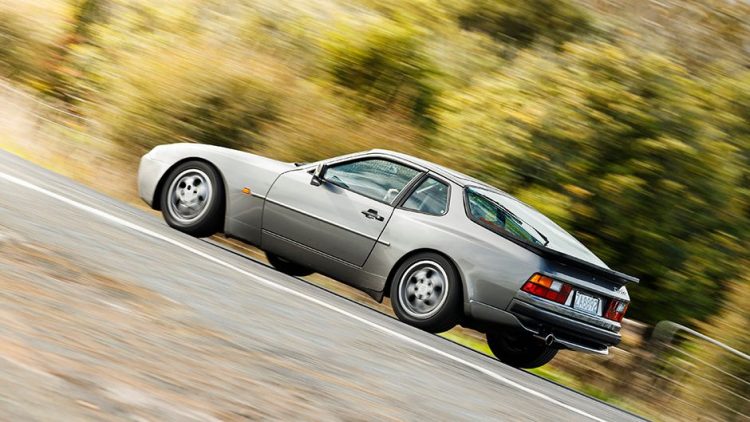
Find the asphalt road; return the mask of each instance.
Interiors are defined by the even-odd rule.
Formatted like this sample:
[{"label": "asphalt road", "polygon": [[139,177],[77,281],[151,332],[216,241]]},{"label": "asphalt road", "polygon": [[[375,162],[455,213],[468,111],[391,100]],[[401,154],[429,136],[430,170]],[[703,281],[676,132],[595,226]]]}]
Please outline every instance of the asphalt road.
[{"label": "asphalt road", "polygon": [[634,416],[442,339],[407,326],[391,318],[214,245],[170,229],[158,217],[99,194],[64,177],[51,173],[5,152],[0,152],[0,420],[243,420],[248,419],[325,420],[634,420]]}]

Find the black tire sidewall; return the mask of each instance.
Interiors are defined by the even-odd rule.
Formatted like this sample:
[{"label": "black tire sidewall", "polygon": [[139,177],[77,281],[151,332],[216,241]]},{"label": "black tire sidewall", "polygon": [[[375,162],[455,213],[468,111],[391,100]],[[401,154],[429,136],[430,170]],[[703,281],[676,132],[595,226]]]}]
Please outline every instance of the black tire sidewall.
[{"label": "black tire sidewall", "polygon": [[296,263],[284,258],[270,252],[266,252],[266,256],[270,264],[276,269],[285,274],[293,276],[303,277],[315,273],[312,269]]},{"label": "black tire sidewall", "polygon": [[[160,204],[164,218],[168,225],[182,232],[198,237],[206,237],[222,230],[221,223],[223,221],[224,203],[225,194],[223,181],[220,176],[217,170],[211,165],[202,161],[189,161],[181,164],[172,169],[169,174],[162,187],[160,194]],[[169,213],[168,203],[170,194],[169,189],[175,178],[183,171],[193,169],[201,170],[208,176],[211,186],[213,192],[205,213],[198,219],[192,222],[186,224],[178,221]]]},{"label": "black tire sidewall", "polygon": [[[446,331],[452,328],[459,322],[461,313],[461,298],[463,294],[463,287],[456,269],[448,259],[439,254],[426,252],[417,254],[408,258],[402,262],[391,281],[390,292],[390,298],[393,311],[400,320],[408,324],[429,332],[437,333]],[[440,310],[429,318],[421,319],[415,318],[408,314],[400,302],[399,289],[404,274],[409,267],[415,263],[424,260],[429,260],[441,266],[448,278],[448,295]]]},{"label": "black tire sidewall", "polygon": [[553,359],[557,353],[559,349],[544,344],[529,335],[527,339],[528,343],[525,350],[513,350],[507,346],[505,336],[509,333],[501,331],[487,333],[487,345],[496,357],[502,362],[514,367],[530,369],[544,365]]}]

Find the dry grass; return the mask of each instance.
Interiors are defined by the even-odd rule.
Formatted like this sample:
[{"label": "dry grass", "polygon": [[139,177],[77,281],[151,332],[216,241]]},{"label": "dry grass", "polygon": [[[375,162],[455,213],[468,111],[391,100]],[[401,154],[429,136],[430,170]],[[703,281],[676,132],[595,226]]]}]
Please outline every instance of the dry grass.
[{"label": "dry grass", "polygon": [[137,194],[136,178],[137,164],[136,156],[115,143],[84,133],[85,128],[68,122],[64,124],[54,120],[54,113],[50,114],[48,109],[30,98],[6,91],[0,87],[0,147],[10,152],[47,169],[71,178],[108,195],[132,204],[140,206]]},{"label": "dry grass", "polygon": [[60,38],[65,32],[70,21],[70,16],[72,16],[72,2],[56,0],[36,0],[32,1],[24,0],[0,0],[0,11],[8,11],[18,15],[25,27],[35,29],[33,34],[39,41],[48,42],[52,42]]}]

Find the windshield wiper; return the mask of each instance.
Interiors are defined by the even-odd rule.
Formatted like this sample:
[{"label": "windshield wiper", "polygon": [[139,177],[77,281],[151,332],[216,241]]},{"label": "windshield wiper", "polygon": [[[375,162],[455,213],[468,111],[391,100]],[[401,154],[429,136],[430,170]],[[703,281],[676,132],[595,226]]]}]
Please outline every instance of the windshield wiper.
[{"label": "windshield wiper", "polygon": [[532,225],[527,223],[525,224],[528,224],[544,241],[543,246],[547,246],[549,243],[549,242],[548,238]]}]

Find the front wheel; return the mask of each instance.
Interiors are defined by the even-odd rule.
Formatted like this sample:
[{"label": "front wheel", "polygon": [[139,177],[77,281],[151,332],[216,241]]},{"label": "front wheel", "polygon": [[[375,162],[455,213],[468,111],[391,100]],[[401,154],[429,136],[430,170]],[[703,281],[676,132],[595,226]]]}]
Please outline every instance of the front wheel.
[{"label": "front wheel", "polygon": [[434,333],[447,331],[455,326],[460,320],[462,287],[457,271],[448,259],[435,253],[420,253],[409,258],[402,263],[396,272],[391,283],[390,297],[393,311],[400,320],[408,324]]},{"label": "front wheel", "polygon": [[224,206],[224,187],[220,176],[214,167],[202,161],[189,161],[179,165],[170,172],[165,181],[161,194],[160,203],[164,218],[168,225],[188,234],[198,237],[206,237],[220,231],[223,220]]},{"label": "front wheel", "polygon": [[553,359],[557,353],[558,349],[546,345],[541,341],[524,332],[516,331],[494,331],[486,333],[487,343],[490,349],[497,358],[502,362],[514,367],[521,368],[534,368],[539,367],[547,363]]}]

